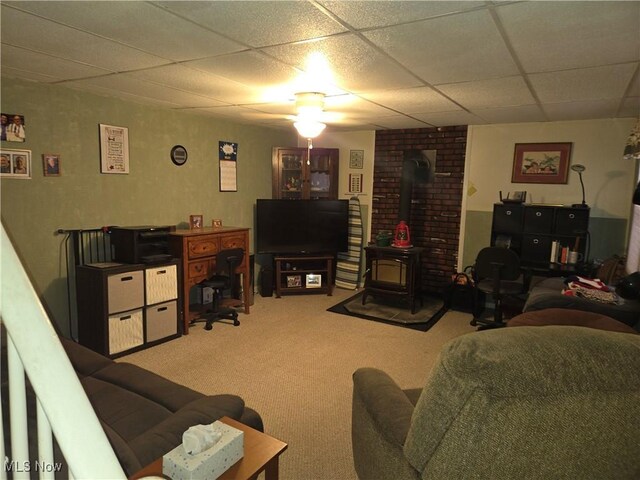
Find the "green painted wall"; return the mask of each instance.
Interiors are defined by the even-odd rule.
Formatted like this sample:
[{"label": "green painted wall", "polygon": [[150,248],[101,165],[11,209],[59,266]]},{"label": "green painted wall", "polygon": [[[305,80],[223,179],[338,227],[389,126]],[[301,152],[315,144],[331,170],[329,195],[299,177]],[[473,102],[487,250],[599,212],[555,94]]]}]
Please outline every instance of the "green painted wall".
[{"label": "green painted wall", "polygon": [[[273,146],[296,145],[297,137],[293,132],[243,125],[217,118],[142,105],[65,88],[1,78],[1,112],[25,115],[26,143],[2,142],[2,149],[26,149],[32,151],[32,180],[4,178],[0,181],[2,221],[49,313],[64,333],[69,333],[64,245],[64,235],[55,235],[56,229],[81,229],[112,225],[176,225],[185,228],[190,214],[203,214],[206,226],[215,218],[223,219],[223,224],[253,228],[255,198],[271,198],[271,152]],[[128,127],[130,147],[130,175],[100,174],[99,123]],[[219,192],[218,145],[219,140],[238,142],[238,192]],[[42,153],[55,153],[61,156],[62,177],[43,177]],[[187,163],[181,167],[174,166],[169,157],[170,148],[177,143],[185,146],[190,154]]]}]

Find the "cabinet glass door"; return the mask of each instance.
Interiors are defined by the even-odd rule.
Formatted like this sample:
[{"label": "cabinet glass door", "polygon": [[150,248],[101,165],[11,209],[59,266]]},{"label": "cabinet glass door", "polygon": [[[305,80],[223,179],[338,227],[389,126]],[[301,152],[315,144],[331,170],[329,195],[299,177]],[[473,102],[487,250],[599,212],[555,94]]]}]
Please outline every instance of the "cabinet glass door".
[{"label": "cabinet glass door", "polygon": [[281,161],[281,170],[279,190],[280,190],[280,198],[287,199],[299,199],[303,198],[304,180],[303,172],[306,160],[303,154],[292,152],[287,152],[282,154]]},{"label": "cabinet glass door", "polygon": [[309,194],[311,199],[323,199],[335,197],[334,191],[336,187],[332,181],[333,176],[332,167],[333,164],[331,156],[329,153],[316,150],[315,153],[312,149],[309,164],[310,180],[310,192]]}]

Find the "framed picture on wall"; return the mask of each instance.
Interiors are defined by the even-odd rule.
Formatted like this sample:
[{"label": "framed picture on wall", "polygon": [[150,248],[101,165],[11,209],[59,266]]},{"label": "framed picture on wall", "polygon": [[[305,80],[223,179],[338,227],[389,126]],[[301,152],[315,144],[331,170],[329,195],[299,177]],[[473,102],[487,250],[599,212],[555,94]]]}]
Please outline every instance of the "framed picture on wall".
[{"label": "framed picture on wall", "polygon": [[0,149],[0,176],[19,179],[31,179],[31,150]]},{"label": "framed picture on wall", "polygon": [[350,160],[349,167],[356,169],[362,169],[364,162],[364,150],[350,150]]},{"label": "framed picture on wall", "polygon": [[362,193],[363,174],[349,174],[349,193]]},{"label": "framed picture on wall", "polygon": [[43,170],[44,176],[61,176],[60,163],[60,155],[56,154],[42,154],[43,162]]},{"label": "framed picture on wall", "polygon": [[568,179],[568,174],[572,143],[521,143],[515,144],[514,158],[512,176],[512,183],[562,184],[566,184]]},{"label": "framed picture on wall", "polygon": [[25,127],[25,119],[23,115],[10,113],[1,113],[1,119],[0,140],[11,142],[25,142],[26,138]]},{"label": "framed picture on wall", "polygon": [[128,128],[103,124],[99,124],[100,141],[101,163],[101,173],[116,174],[129,174],[129,151]]}]

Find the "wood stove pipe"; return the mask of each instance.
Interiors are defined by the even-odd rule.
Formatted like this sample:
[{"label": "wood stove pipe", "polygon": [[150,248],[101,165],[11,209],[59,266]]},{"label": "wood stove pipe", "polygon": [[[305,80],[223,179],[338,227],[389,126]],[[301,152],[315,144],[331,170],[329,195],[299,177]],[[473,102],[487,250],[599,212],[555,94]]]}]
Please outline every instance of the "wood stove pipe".
[{"label": "wood stove pipe", "polygon": [[398,221],[404,220],[409,225],[411,207],[412,193],[414,183],[427,183],[429,179],[431,164],[424,150],[405,150],[403,154],[402,172],[400,188],[400,203],[399,208]]}]

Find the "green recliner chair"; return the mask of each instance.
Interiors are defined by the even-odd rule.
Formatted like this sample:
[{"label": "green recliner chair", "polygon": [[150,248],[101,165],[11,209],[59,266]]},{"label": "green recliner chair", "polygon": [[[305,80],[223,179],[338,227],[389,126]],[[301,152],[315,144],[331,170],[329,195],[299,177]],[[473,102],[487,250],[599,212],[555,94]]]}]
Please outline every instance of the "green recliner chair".
[{"label": "green recliner chair", "polygon": [[463,335],[445,345],[424,389],[403,390],[383,371],[363,367],[354,373],[352,436],[355,467],[360,480],[420,480],[519,479],[616,480],[640,478],[640,336],[571,326],[547,326],[497,329]]}]

